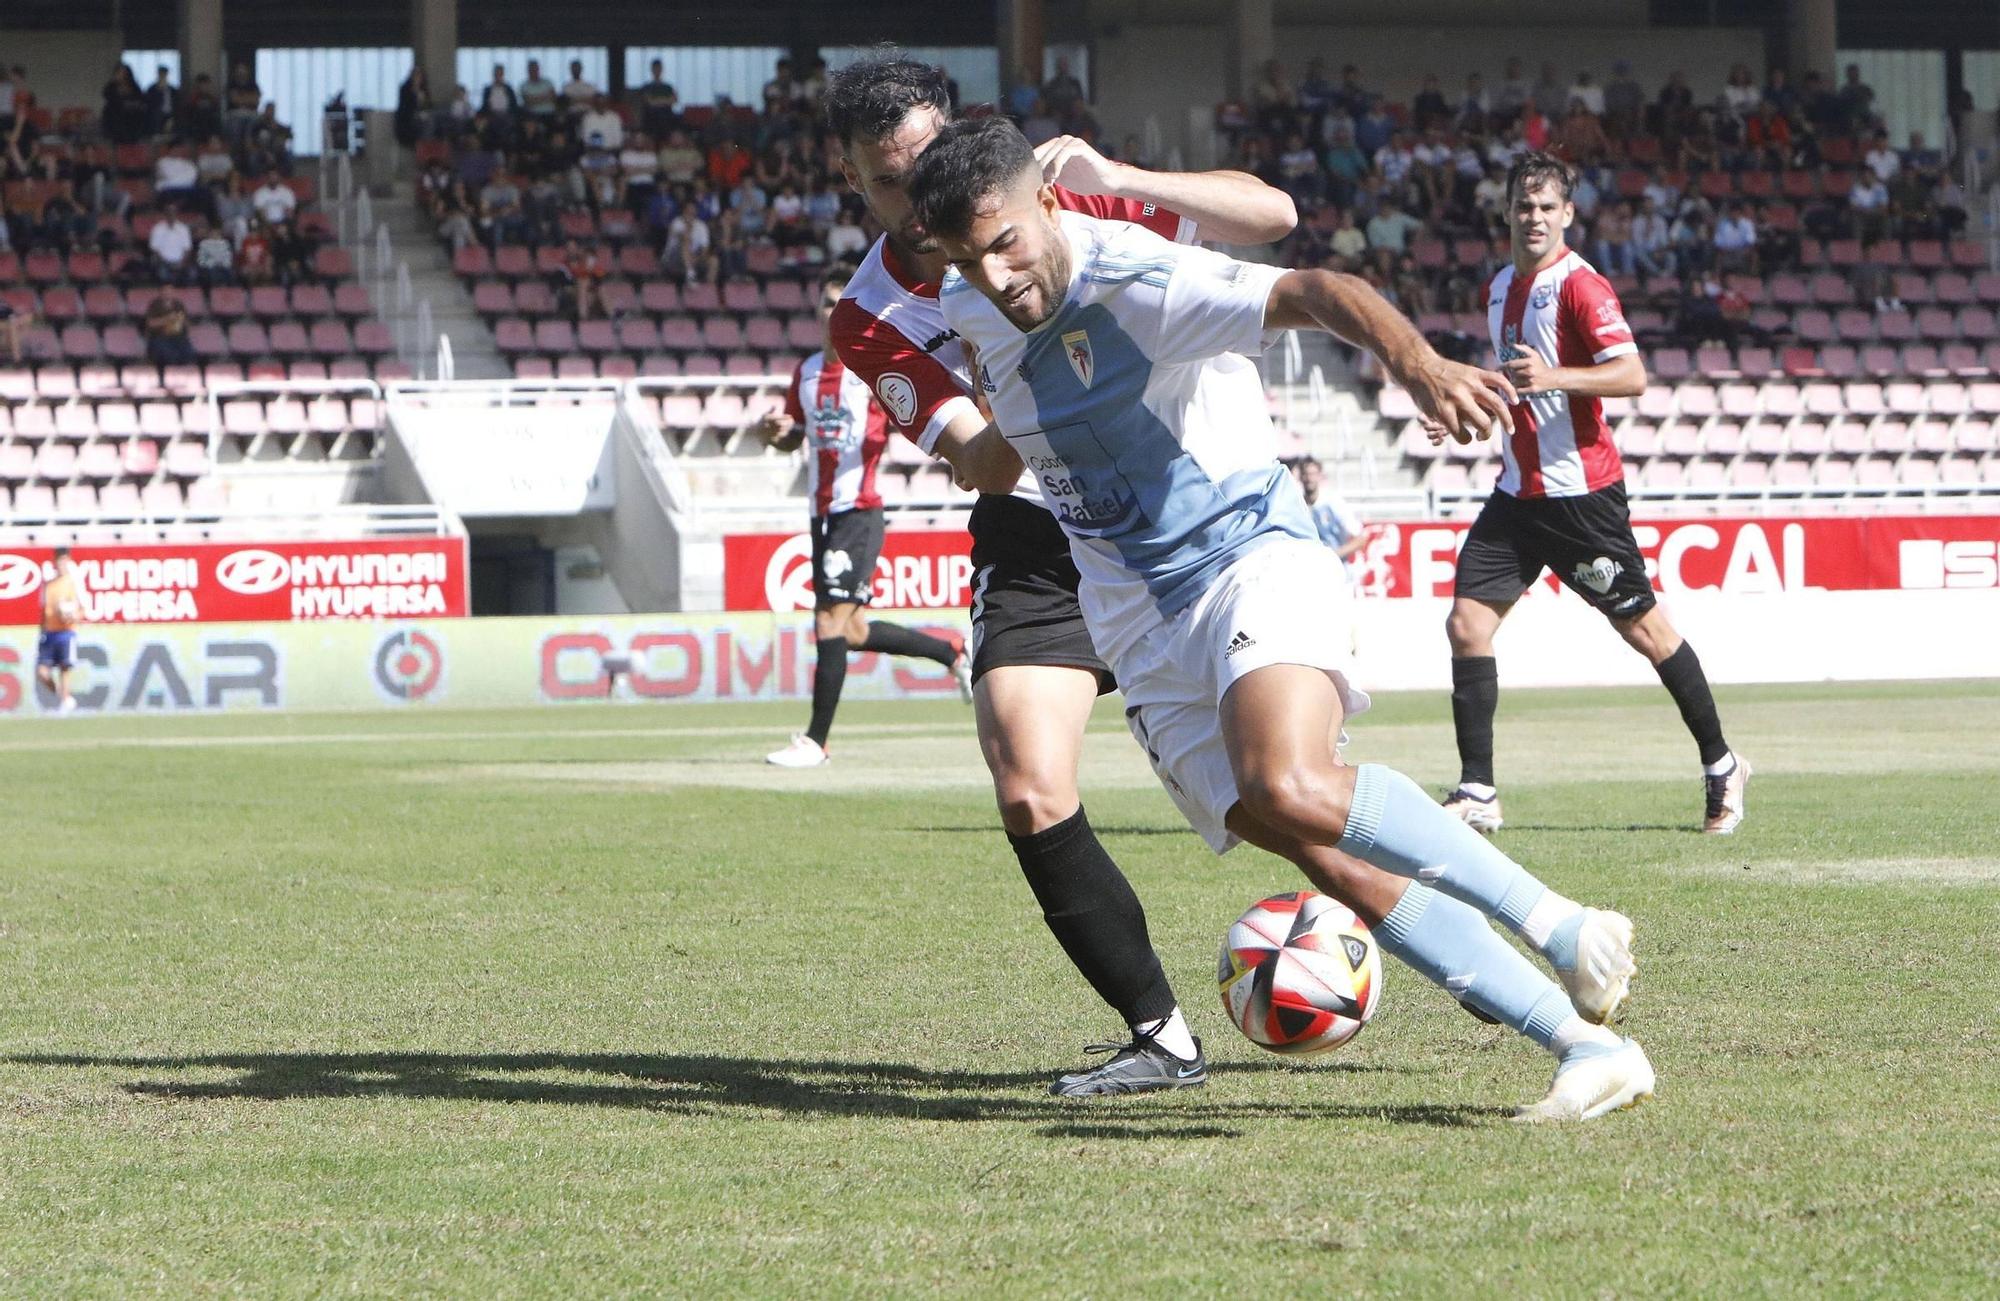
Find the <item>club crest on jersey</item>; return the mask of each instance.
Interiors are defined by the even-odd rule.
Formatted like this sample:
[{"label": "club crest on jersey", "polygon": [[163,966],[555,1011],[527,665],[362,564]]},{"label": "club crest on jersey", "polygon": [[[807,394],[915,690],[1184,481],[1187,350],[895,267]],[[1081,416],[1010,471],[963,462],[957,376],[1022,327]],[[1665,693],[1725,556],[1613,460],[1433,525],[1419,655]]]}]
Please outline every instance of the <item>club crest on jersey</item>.
[{"label": "club crest on jersey", "polygon": [[883,404],[899,424],[906,426],[912,423],[916,412],[917,396],[914,385],[908,377],[900,373],[890,372],[881,376],[877,383],[877,393]]},{"label": "club crest on jersey", "polygon": [[1531,305],[1534,309],[1539,310],[1547,307],[1554,297],[1555,287],[1552,283],[1544,283],[1533,290],[1531,297]]},{"label": "club crest on jersey", "polygon": [[1617,577],[1622,571],[1622,564],[1601,555],[1588,563],[1579,562],[1572,572],[1577,581],[1602,595],[1609,593]]},{"label": "club crest on jersey", "polygon": [[1094,377],[1094,360],[1087,331],[1079,330],[1065,333],[1061,338],[1067,360],[1072,370],[1085,388],[1091,388]]},{"label": "club crest on jersey", "polygon": [[851,411],[836,397],[827,397],[820,400],[811,413],[809,420],[809,434],[816,447],[827,449],[845,449],[858,444],[860,432],[855,429]]}]

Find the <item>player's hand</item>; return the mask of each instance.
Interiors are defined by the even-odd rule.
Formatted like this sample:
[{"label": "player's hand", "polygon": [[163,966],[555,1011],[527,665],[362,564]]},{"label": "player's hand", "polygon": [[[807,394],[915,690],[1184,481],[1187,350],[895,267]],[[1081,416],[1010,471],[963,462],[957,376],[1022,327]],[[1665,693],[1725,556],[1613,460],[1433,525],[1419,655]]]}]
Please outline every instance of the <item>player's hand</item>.
[{"label": "player's hand", "polygon": [[774,444],[783,440],[790,435],[795,423],[790,415],[783,412],[768,412],[761,418],[755,428],[758,436],[768,443]]},{"label": "player's hand", "polygon": [[1447,436],[1464,445],[1503,432],[1511,425],[1507,407],[1517,400],[1516,390],[1505,375],[1453,362],[1433,354],[1408,374],[1398,377],[1418,407],[1423,427],[1433,443],[1441,444]]},{"label": "player's hand", "polygon": [[1519,394],[1532,395],[1554,391],[1557,386],[1548,381],[1555,368],[1535,349],[1525,344],[1516,344],[1513,356],[1502,364],[1502,368]]},{"label": "player's hand", "polygon": [[1104,157],[1088,142],[1073,136],[1061,135],[1035,147],[1035,155],[1042,168],[1043,183],[1062,186],[1078,194],[1093,195],[1111,194],[1115,191],[1120,164]]}]

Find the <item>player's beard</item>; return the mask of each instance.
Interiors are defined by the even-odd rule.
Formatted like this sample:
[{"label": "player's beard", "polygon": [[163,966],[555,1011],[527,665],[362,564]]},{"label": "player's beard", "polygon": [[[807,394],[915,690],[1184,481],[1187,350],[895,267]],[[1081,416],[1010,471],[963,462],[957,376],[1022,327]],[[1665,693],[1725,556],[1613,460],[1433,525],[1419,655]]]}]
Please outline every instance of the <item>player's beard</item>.
[{"label": "player's beard", "polygon": [[1002,306],[1002,311],[1012,324],[1025,333],[1043,324],[1057,312],[1065,299],[1071,273],[1071,258],[1067,239],[1059,226],[1051,225],[1048,230],[1048,252],[1025,277],[1034,288],[1015,304]]}]

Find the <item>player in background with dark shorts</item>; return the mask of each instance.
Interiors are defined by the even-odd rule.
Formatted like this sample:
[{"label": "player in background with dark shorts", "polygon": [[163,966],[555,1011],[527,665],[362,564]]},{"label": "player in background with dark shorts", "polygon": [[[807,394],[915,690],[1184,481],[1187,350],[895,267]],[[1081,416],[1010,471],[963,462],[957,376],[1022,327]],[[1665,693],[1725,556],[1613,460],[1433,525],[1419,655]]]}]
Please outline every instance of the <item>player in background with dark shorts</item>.
[{"label": "player in background with dark shorts", "polygon": [[1653,665],[1699,746],[1705,796],[1703,832],[1728,835],[1741,823],[1750,764],[1729,750],[1701,663],[1658,605],[1630,522],[1623,468],[1602,411],[1602,398],[1640,395],[1647,383],[1644,365],[1612,286],[1563,242],[1574,217],[1572,170],[1552,155],[1532,152],[1513,164],[1507,190],[1513,264],[1497,273],[1487,292],[1489,327],[1498,359],[1522,400],[1512,407],[1513,430],[1502,446],[1504,470],[1459,555],[1454,603],[1446,624],[1452,651],[1453,707],[1462,778],[1444,805],[1476,829],[1488,833],[1503,825],[1493,766],[1493,723],[1498,693],[1493,637],[1512,605],[1546,568],[1608,618],[1620,635]]},{"label": "player in background with dark shorts", "polygon": [[[972,512],[974,695],[979,735],[1010,844],[1054,936],[1092,987],[1131,1026],[1132,1038],[1095,1069],[1061,1077],[1051,1089],[1062,1096],[1108,1095],[1197,1085],[1207,1080],[1206,1064],[1150,942],[1143,907],[1088,822],[1076,782],[1084,732],[1097,696],[1114,685],[1083,624],[1068,542],[1027,475],[1014,495],[981,495]],[[936,298],[946,261],[912,220],[906,185],[916,160],[952,114],[943,71],[908,59],[880,58],[848,66],[830,77],[824,101],[830,129],[842,144],[842,174],[886,232],[864,260],[832,320],[832,335],[843,362],[869,379],[895,427],[929,453],[947,456],[971,443],[988,423],[975,398],[974,364],[944,320]],[[1037,151],[1064,204],[1095,216],[1143,224],[1170,239],[1263,244],[1288,234],[1297,217],[1289,197],[1242,173],[1150,173],[1104,159],[1082,141],[1062,136]]]},{"label": "player in background with dark shorts", "polygon": [[57,548],[53,558],[54,576],[44,582],[40,596],[40,616],[36,668],[37,681],[57,698],[59,712],[67,713],[75,711],[76,702],[70,690],[70,677],[74,665],[76,630],[82,615],[81,591],[76,567],[68,548]]},{"label": "player in background with dark shorts", "polygon": [[[828,761],[826,743],[845,680],[850,650],[928,659],[951,669],[968,704],[973,697],[969,661],[960,646],[900,625],[870,622],[865,616],[885,532],[884,514],[875,478],[888,437],[885,416],[866,382],[842,364],[830,341],[798,364],[786,391],[784,411],[764,417],[756,431],[773,446],[786,451],[807,446],[807,492],[810,503],[816,656],[809,727],[785,748],[767,755],[767,763],[788,768],[816,767]],[[816,311],[824,334],[831,313],[849,282],[849,272],[835,269],[823,279]]]}]

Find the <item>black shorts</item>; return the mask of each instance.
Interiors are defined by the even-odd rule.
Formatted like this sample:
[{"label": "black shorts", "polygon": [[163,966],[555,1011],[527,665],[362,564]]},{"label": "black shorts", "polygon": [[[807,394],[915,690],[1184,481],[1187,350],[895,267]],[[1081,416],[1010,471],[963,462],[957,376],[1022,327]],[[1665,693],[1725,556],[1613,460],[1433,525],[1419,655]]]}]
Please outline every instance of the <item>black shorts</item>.
[{"label": "black shorts", "polygon": [[816,609],[839,604],[867,604],[871,598],[878,557],[882,549],[885,527],[881,508],[851,510],[812,518],[810,525],[812,549],[812,580]]},{"label": "black shorts", "polygon": [[1503,604],[1517,600],[1546,568],[1607,617],[1618,621],[1636,618],[1657,605],[1630,522],[1626,489],[1619,483],[1580,496],[1521,499],[1496,490],[1481,510],[1458,557],[1455,596]]},{"label": "black shorts", "polygon": [[1096,652],[1081,613],[1077,594],[1080,578],[1063,531],[1049,511],[1014,496],[982,495],[973,507],[968,527],[972,537],[972,670],[975,681],[990,669],[1013,665],[1051,665],[1079,667],[1097,674],[1100,695],[1116,689],[1114,677]]}]

